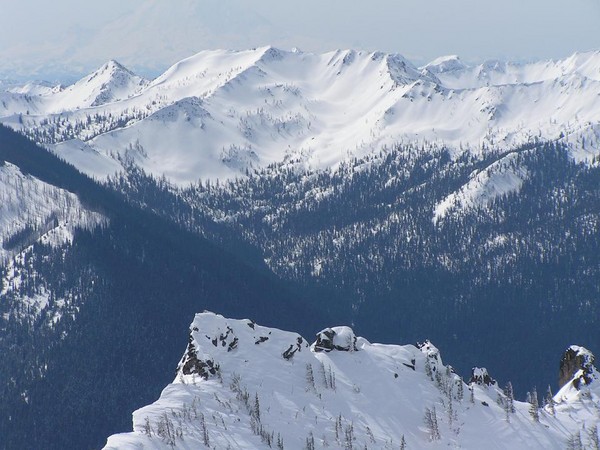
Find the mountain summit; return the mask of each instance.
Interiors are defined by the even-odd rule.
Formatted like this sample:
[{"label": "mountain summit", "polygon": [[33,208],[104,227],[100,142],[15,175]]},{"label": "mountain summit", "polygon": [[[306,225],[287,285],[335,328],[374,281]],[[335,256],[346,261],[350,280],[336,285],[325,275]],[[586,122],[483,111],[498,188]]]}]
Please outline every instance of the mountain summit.
[{"label": "mountain summit", "polygon": [[431,343],[404,346],[375,344],[355,335],[349,327],[333,327],[321,331],[312,345],[297,334],[260,326],[249,320],[234,320],[210,313],[197,314],[190,328],[189,342],[173,382],[164,389],[159,400],[133,413],[133,433],[110,436],[105,449],[152,448],[256,448],[413,449],[458,447],[466,449],[480,449],[492,442],[500,449],[562,449],[573,440],[598,442],[598,416],[593,411],[600,406],[600,390],[595,381],[582,385],[570,396],[562,390],[555,396],[545,395],[544,406],[539,408],[537,394],[533,390],[528,403],[515,401],[509,384],[503,389],[482,369],[474,369],[469,385],[448,365],[443,364],[439,350]]}]

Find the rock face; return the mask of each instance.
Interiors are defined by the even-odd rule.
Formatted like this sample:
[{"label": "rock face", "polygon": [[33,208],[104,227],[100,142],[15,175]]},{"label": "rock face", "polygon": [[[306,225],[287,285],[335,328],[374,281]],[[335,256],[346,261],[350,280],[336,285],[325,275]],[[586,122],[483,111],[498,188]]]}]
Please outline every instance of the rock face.
[{"label": "rock face", "polygon": [[332,328],[327,328],[316,334],[316,341],[314,344],[314,351],[319,352],[329,352],[333,350],[344,351],[357,351],[356,343],[357,339],[352,329],[348,327],[336,327]]},{"label": "rock face", "polygon": [[566,350],[560,362],[559,377],[559,387],[561,388],[568,383],[572,381],[574,388],[579,389],[582,384],[587,385],[591,383],[594,377],[594,355],[588,350],[583,347],[573,345]]},{"label": "rock face", "polygon": [[198,356],[197,351],[193,341],[193,337],[190,333],[187,349],[178,367],[178,371],[181,370],[184,375],[190,375],[194,374],[199,376],[204,379],[208,379],[212,375],[216,375],[219,370],[219,365],[215,363],[212,359],[201,360]]},{"label": "rock face", "polygon": [[488,386],[495,385],[496,381],[490,376],[486,368],[482,368],[474,367],[472,370],[472,374],[469,383],[474,383],[481,386]]}]

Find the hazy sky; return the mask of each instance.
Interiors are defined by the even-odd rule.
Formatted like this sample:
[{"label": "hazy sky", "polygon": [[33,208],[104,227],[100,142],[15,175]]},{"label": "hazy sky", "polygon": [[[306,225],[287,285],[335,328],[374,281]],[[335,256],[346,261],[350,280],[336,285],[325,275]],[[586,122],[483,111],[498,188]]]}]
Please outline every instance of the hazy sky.
[{"label": "hazy sky", "polygon": [[113,57],[135,69],[148,72],[161,70],[181,58],[206,48],[247,48],[270,44],[285,48],[298,47],[307,51],[324,51],[336,48],[349,48],[398,52],[417,63],[423,63],[442,55],[457,54],[467,61],[495,58],[528,59],[564,57],[576,51],[600,49],[600,0],[373,0],[365,1],[343,0],[155,0],[22,0],[2,2],[3,20],[0,29],[0,75],[39,76],[60,74],[69,70],[74,73],[87,71]]}]

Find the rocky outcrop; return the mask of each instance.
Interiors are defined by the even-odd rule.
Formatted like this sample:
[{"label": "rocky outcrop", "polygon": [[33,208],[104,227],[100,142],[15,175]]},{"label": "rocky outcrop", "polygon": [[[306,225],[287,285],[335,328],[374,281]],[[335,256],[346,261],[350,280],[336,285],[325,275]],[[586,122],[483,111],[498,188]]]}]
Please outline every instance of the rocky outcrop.
[{"label": "rocky outcrop", "polygon": [[472,370],[472,374],[469,383],[474,383],[481,386],[488,386],[495,385],[496,381],[490,376],[486,368],[473,367]]},{"label": "rocky outcrop", "polygon": [[571,381],[574,387],[579,390],[582,385],[588,385],[594,380],[594,356],[590,351],[583,347],[573,345],[566,350],[560,362],[559,377],[559,389]]},{"label": "rocky outcrop", "polygon": [[356,351],[358,350],[356,345],[357,339],[352,329],[348,327],[337,327],[333,328],[327,328],[316,334],[316,341],[314,344],[314,351],[319,352],[329,352],[333,350],[344,351]]},{"label": "rocky outcrop", "polygon": [[302,346],[304,342],[303,338],[299,336],[298,335],[295,345],[294,344],[290,344],[290,346],[283,352],[282,357],[287,360],[290,360],[296,353],[302,350]]},{"label": "rocky outcrop", "polygon": [[184,375],[190,375],[194,374],[199,376],[204,379],[208,379],[212,375],[216,375],[219,370],[219,365],[215,363],[212,359],[201,360],[198,356],[193,340],[193,336],[190,334],[187,348],[178,368]]}]

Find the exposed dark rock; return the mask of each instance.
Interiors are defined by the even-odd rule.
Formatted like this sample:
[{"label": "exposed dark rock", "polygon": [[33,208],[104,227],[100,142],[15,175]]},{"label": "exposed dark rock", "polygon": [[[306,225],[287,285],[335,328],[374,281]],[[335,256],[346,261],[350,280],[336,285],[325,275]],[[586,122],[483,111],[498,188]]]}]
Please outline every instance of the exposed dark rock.
[{"label": "exposed dark rock", "polygon": [[237,337],[235,337],[232,342],[228,345],[228,352],[236,348],[237,348],[238,341],[239,341]]},{"label": "exposed dark rock", "polygon": [[422,353],[426,354],[431,361],[438,363],[440,362],[440,354],[439,349],[432,344],[428,339],[423,342],[417,342],[416,346]]},{"label": "exposed dark rock", "polygon": [[469,383],[474,383],[481,386],[490,386],[496,384],[496,380],[493,379],[489,374],[486,368],[482,368],[474,367],[472,370],[472,374]]},{"label": "exposed dark rock", "polygon": [[594,365],[594,355],[586,349],[578,346],[570,346],[565,352],[560,362],[559,377],[559,389],[572,380],[573,386],[579,390],[582,383],[586,385],[593,381]]},{"label": "exposed dark rock", "polygon": [[262,336],[260,337],[259,338],[259,339],[255,341],[256,346],[257,345],[266,341],[270,338],[266,336]]},{"label": "exposed dark rock", "polygon": [[[440,363],[441,365],[441,359],[439,349],[432,344],[428,339],[423,342],[417,342],[416,346],[422,353],[426,355],[427,359],[426,365],[431,371],[433,373],[437,372],[437,368]],[[416,364],[413,362],[414,366]]]},{"label": "exposed dark rock", "polygon": [[208,379],[210,375],[216,375],[219,369],[219,365],[212,360],[200,360],[197,355],[196,349],[193,343],[193,336],[190,334],[186,352],[179,366],[183,374],[186,375],[196,374],[205,379]]},{"label": "exposed dark rock", "polygon": [[344,351],[357,351],[356,343],[357,339],[351,329],[347,328],[343,328],[342,331],[345,335],[344,339],[334,330],[330,328],[327,328],[316,334],[316,341],[314,345],[314,350],[317,352],[329,352],[333,350]]},{"label": "exposed dark rock", "polygon": [[318,352],[323,351],[328,352],[334,349],[333,339],[336,333],[331,329],[329,328],[322,331],[317,334],[317,339],[315,343],[315,351]]},{"label": "exposed dark rock", "polygon": [[415,370],[415,366],[414,365],[406,364],[408,363],[403,363],[403,365],[413,370],[413,371]]},{"label": "exposed dark rock", "polygon": [[282,355],[284,359],[288,360],[292,358],[296,352],[300,352],[302,348],[302,345],[304,341],[302,337],[298,337],[295,346],[292,343],[286,351],[284,351]]},{"label": "exposed dark rock", "polygon": [[294,349],[294,344],[290,345],[288,349],[282,354],[283,358],[287,360],[291,359],[298,349]]}]

